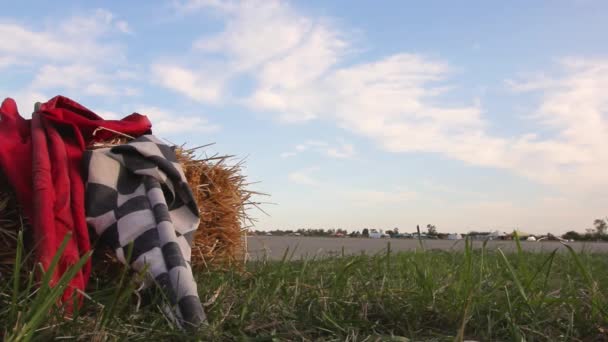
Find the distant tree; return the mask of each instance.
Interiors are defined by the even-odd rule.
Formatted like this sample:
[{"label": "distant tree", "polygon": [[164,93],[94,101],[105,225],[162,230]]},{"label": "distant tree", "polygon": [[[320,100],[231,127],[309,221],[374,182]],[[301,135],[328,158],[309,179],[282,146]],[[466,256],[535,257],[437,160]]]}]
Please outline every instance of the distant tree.
[{"label": "distant tree", "polygon": [[595,230],[597,233],[597,234],[601,236],[606,234],[606,232],[608,229],[608,220],[596,219],[594,222]]},{"label": "distant tree", "polygon": [[568,231],[568,232],[564,234],[561,236],[563,239],[570,240],[578,241],[582,240],[582,235],[575,231]]},{"label": "distant tree", "polygon": [[427,224],[427,234],[431,236],[433,236],[437,235],[437,229],[435,225]]},{"label": "distant tree", "polygon": [[396,226],[393,230],[393,231],[395,235],[399,234],[399,228],[397,227]]},{"label": "distant tree", "polygon": [[365,237],[369,237],[369,230],[368,228],[364,228],[362,232],[362,236]]}]

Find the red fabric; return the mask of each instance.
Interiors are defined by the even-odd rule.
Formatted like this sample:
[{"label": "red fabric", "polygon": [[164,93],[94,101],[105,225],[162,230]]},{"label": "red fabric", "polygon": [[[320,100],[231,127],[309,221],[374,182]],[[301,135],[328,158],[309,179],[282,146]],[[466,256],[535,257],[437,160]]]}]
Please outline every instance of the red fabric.
[{"label": "red fabric", "polygon": [[[4,100],[0,109],[0,168],[14,188],[18,200],[32,223],[32,232],[36,256],[46,270],[66,234],[71,231],[72,236],[56,270],[52,278],[53,283],[57,282],[63,273],[83,255],[90,250],[90,245],[84,210],[84,189],[82,155],[85,148],[93,142],[112,138],[115,134],[106,130],[100,130],[94,135],[95,130],[102,127],[127,134],[134,137],[150,132],[151,124],[145,116],[135,113],[121,120],[105,120],[81,105],[65,97],[58,96],[43,104],[32,116],[32,120],[25,120],[19,114],[15,102],[9,98]],[[68,289],[63,296],[63,301],[70,300],[76,288],[84,291],[88,280],[91,266],[90,261],[72,280]]]}]

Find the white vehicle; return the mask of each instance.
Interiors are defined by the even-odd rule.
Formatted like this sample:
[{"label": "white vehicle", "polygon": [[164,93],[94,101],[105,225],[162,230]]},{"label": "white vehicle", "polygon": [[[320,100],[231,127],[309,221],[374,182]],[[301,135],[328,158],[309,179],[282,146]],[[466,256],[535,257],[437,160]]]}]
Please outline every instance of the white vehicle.
[{"label": "white vehicle", "polygon": [[447,238],[449,240],[460,240],[462,239],[462,235],[460,234],[457,233],[453,234],[449,234]]},{"label": "white vehicle", "polygon": [[383,233],[375,229],[371,229],[369,232],[369,237],[372,238],[382,238]]}]

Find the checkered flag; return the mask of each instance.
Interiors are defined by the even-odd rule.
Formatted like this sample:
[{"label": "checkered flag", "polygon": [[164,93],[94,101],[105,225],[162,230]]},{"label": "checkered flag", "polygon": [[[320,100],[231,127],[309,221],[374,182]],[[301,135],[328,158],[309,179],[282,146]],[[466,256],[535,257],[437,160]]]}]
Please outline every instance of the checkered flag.
[{"label": "checkered flag", "polygon": [[197,326],[206,319],[199,299],[190,264],[193,235],[199,224],[199,213],[191,190],[181,167],[176,158],[174,147],[169,146],[152,135],[144,135],[126,144],[108,148],[86,151],[84,155],[86,170],[86,210],[87,222],[105,242],[114,249],[119,260],[125,264],[129,246],[132,242],[131,266],[137,271],[143,270],[147,265],[149,273],[165,292],[181,321]]}]

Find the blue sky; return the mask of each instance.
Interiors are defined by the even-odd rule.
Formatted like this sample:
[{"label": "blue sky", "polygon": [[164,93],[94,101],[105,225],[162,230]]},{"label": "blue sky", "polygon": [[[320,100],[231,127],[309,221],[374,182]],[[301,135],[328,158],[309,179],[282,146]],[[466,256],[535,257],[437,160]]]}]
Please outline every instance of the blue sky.
[{"label": "blue sky", "polygon": [[531,232],[582,230],[591,226],[593,219],[607,216],[608,190],[608,46],[606,42],[608,3],[593,0],[488,2],[406,1],[365,2],[361,1],[247,1],[185,0],[149,2],[140,1],[20,2],[5,7],[0,15],[0,93],[16,99],[23,114],[31,112],[34,101],[44,101],[58,94],[69,96],[108,118],[119,118],[136,111],[150,116],[156,134],[171,141],[196,145],[217,143],[206,151],[248,157],[245,171],[257,190],[272,194],[265,209],[271,216],[254,213],[261,229],[313,227],[358,229],[399,227],[406,232],[431,222],[444,231],[519,228]]}]

